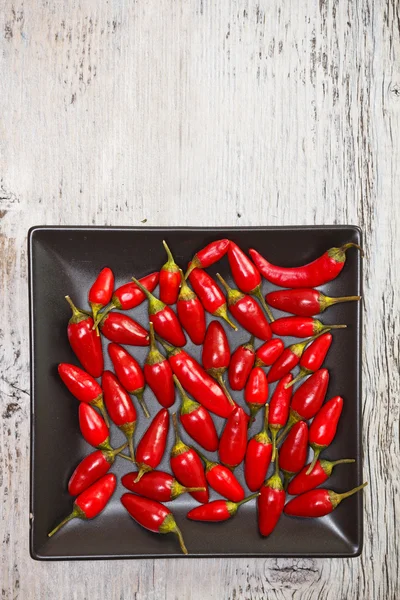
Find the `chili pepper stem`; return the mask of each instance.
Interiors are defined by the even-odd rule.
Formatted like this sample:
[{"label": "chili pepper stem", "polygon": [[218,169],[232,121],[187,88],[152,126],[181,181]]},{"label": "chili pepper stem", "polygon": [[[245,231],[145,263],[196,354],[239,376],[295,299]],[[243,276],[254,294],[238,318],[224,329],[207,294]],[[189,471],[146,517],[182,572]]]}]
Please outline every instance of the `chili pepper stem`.
[{"label": "chili pepper stem", "polygon": [[[329,329],[342,329],[347,328],[347,325],[345,324],[339,324],[337,325],[329,325]],[[324,326],[324,334],[326,328]]]},{"label": "chili pepper stem", "polygon": [[176,264],[173,256],[171,251],[168,246],[165,240],[163,240],[162,243],[167,254],[167,263],[165,264],[177,266],[176,265]]},{"label": "chili pepper stem", "polygon": [[128,446],[128,442],[125,442],[124,444],[119,447],[115,449],[113,449],[111,453],[114,457],[118,455]]},{"label": "chili pepper stem", "polygon": [[368,482],[364,482],[364,483],[358,486],[347,492],[339,494],[330,490],[329,489],[329,494],[330,500],[333,506],[333,508],[335,508],[339,505],[341,501],[348,497],[353,495],[362,489],[366,486],[367,486]]},{"label": "chili pepper stem", "polygon": [[81,312],[74,304],[69,295],[66,295],[65,298],[70,306],[73,313],[73,316],[79,316],[79,315]]},{"label": "chili pepper stem", "polygon": [[299,372],[298,374],[292,381],[285,385],[285,389],[292,387],[292,386],[300,381],[308,375],[312,373],[313,372],[308,369],[306,369],[301,367]]},{"label": "chili pepper stem", "polygon": [[159,529],[159,532],[164,534],[169,533],[174,533],[177,535],[182,552],[187,555],[188,553],[181,531],[176,523],[174,517],[170,512],[165,518]]},{"label": "chili pepper stem", "polygon": [[106,317],[109,312],[115,308],[115,305],[111,302],[103,311],[98,313],[98,315],[96,315],[96,318],[93,314],[94,323],[92,327],[93,331],[95,328],[98,332],[98,327],[102,320]]},{"label": "chili pepper stem", "polygon": [[277,450],[276,440],[278,432],[278,430],[276,429],[270,429],[271,434],[272,446],[272,452],[271,461],[274,462],[276,456]]},{"label": "chili pepper stem", "polygon": [[83,511],[76,505],[74,505],[73,511],[56,526],[53,530],[48,533],[48,537],[51,537],[61,529],[66,523],[75,518],[86,519],[86,517]]},{"label": "chili pepper stem", "polygon": [[138,474],[135,479],[134,482],[135,483],[139,482],[142,477],[147,473],[153,470],[149,465],[143,464],[138,464],[139,468],[139,470]]},{"label": "chili pepper stem", "polygon": [[309,475],[311,473],[315,466],[319,458],[319,456],[323,448],[324,447],[313,447],[314,453],[314,454],[313,458],[306,472],[306,475]]},{"label": "chili pepper stem", "polygon": [[202,268],[201,261],[197,258],[196,254],[191,261],[191,263],[187,270],[186,271],[184,277],[185,280],[189,277],[190,273],[196,268]]},{"label": "chili pepper stem", "polygon": [[340,464],[348,464],[356,462],[356,460],[354,459],[340,459],[335,461],[334,462],[333,460],[331,464],[333,468],[334,467]]},{"label": "chili pepper stem", "polygon": [[129,461],[135,463],[133,464],[137,464],[136,461],[137,460],[132,460],[132,459],[129,455],[129,457],[122,453],[120,453],[117,455]]},{"label": "chili pepper stem", "polygon": [[223,378],[222,373],[218,373],[216,376],[217,381],[223,390],[229,402],[232,406],[235,406],[235,403],[229,391]]},{"label": "chili pepper stem", "polygon": [[260,495],[260,492],[255,492],[257,493],[254,493],[240,501],[236,503],[235,503],[237,508],[242,505],[252,500]]},{"label": "chili pepper stem", "polygon": [[364,256],[364,252],[362,248],[358,244],[354,243],[346,243],[339,249],[343,252],[346,252],[346,250],[353,247],[359,250],[361,256]]},{"label": "chili pepper stem", "polygon": [[166,305],[161,300],[157,298],[148,290],[134,277],[131,278],[137,286],[146,296],[149,302],[149,315],[155,314],[160,311],[164,309]]},{"label": "chili pepper stem", "polygon": [[103,395],[99,395],[98,397],[93,400],[90,404],[95,407],[99,409],[104,420],[108,428],[110,428],[110,423],[109,419],[104,403],[102,396]]},{"label": "chili pepper stem", "polygon": [[236,331],[238,330],[237,326],[231,321],[227,313],[227,311],[226,304],[224,304],[218,308],[213,314],[213,315],[223,319]]},{"label": "chili pepper stem", "polygon": [[326,309],[328,306],[335,305],[335,304],[348,302],[357,301],[361,300],[361,296],[360,296],[354,295],[356,296],[335,297],[337,298],[330,297],[326,297],[326,298],[322,303]]},{"label": "chili pepper stem", "polygon": [[280,443],[289,432],[294,425],[300,420],[302,419],[298,418],[297,413],[295,413],[291,411],[288,422],[285,427],[281,430],[277,439],[277,443]]},{"label": "chili pepper stem", "polygon": [[141,407],[146,418],[150,418],[150,414],[145,401],[143,397],[143,389],[140,391],[139,391],[134,394],[138,401]]},{"label": "chili pepper stem", "polygon": [[206,472],[213,464],[213,462],[211,461],[199,450],[197,448],[191,447],[194,451],[198,454],[205,464]]},{"label": "chili pepper stem", "polygon": [[257,298],[260,302],[270,321],[274,323],[275,319],[270,308],[267,304],[261,290],[261,286],[259,285],[251,292],[254,296],[258,297]]}]

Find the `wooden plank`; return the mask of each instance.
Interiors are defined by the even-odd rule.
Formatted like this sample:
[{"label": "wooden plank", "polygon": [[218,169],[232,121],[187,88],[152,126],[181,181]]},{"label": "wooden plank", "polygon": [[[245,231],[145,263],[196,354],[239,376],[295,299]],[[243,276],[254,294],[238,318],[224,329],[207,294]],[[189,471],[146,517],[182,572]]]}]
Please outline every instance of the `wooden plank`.
[{"label": "wooden plank", "polygon": [[[0,136],[0,275],[1,287],[0,362],[1,424],[0,430],[1,576],[2,598],[57,598],[217,599],[353,598],[390,599],[398,598],[399,549],[398,528],[400,488],[399,447],[399,244],[400,132],[399,9],[396,0],[352,2],[215,1],[98,3],[93,0],[72,0],[67,3],[25,3],[2,0],[0,14],[1,125]],[[221,560],[72,563],[35,563],[28,555],[29,385],[26,232],[32,224],[87,224],[138,225],[147,218],[147,225],[233,225],[339,223],[358,223],[365,233],[364,340],[363,366],[365,475],[371,484],[365,494],[365,548],[361,557],[353,560]]]}]

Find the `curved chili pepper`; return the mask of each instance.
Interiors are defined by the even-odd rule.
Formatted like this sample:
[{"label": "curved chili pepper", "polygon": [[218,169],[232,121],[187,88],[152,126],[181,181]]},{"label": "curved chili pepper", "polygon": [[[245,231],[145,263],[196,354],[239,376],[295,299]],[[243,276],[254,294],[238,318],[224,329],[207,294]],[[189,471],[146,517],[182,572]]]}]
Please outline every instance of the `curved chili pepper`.
[{"label": "curved chili pepper", "polygon": [[203,406],[211,412],[225,418],[232,412],[233,408],[226,396],[216,381],[203,369],[199,363],[184,350],[180,348],[175,348],[161,342],[168,354],[168,359],[173,371],[186,391]]},{"label": "curved chili pepper", "polygon": [[101,340],[97,334],[92,328],[94,323],[92,317],[77,309],[69,296],[64,296],[72,309],[72,315],[68,323],[67,332],[69,342],[73,351],[85,369],[91,376],[96,378],[101,376],[104,368],[104,364]]},{"label": "curved chili pepper", "polygon": [[262,430],[257,434],[251,438],[248,444],[245,458],[244,471],[245,479],[248,487],[252,492],[260,489],[266,478],[267,472],[271,461],[273,446],[268,434],[268,405],[265,410],[263,426]]},{"label": "curved chili pepper", "polygon": [[48,534],[48,538],[52,536],[64,525],[69,521],[75,518],[84,519],[92,519],[102,512],[109,501],[115,490],[117,482],[116,476],[111,473],[105,475],[86,489],[75,499],[72,512]]},{"label": "curved chili pepper", "polygon": [[292,398],[288,421],[286,427],[282,430],[278,441],[283,439],[297,421],[308,420],[314,417],[322,406],[327,391],[329,380],[329,373],[327,369],[321,369],[317,371],[296,390]]},{"label": "curved chili pepper", "polygon": [[272,365],[281,355],[284,350],[284,345],[283,341],[277,338],[275,338],[266,342],[261,346],[257,349],[256,354],[255,367],[263,367]]},{"label": "curved chili pepper", "polygon": [[229,365],[230,359],[230,349],[227,336],[221,324],[216,321],[211,321],[208,327],[203,345],[202,356],[202,360],[203,366],[208,374],[212,376],[218,382],[232,406],[236,405],[235,404],[225,383],[223,376]]},{"label": "curved chili pepper", "polygon": [[112,296],[114,285],[114,274],[110,268],[107,267],[102,269],[89,291],[88,298],[92,311],[94,321],[96,321],[97,314],[101,309],[109,303]]},{"label": "curved chili pepper", "polygon": [[71,496],[76,496],[82,492],[107,473],[113,464],[117,455],[125,449],[128,444],[127,442],[120,447],[111,451],[103,450],[97,450],[84,458],[76,467],[68,482],[68,490]]},{"label": "curved chili pepper", "polygon": [[251,336],[250,341],[237,347],[231,357],[228,370],[228,379],[230,386],[233,390],[243,390],[254,364],[255,359],[254,336]]},{"label": "curved chili pepper", "polygon": [[178,389],[182,399],[180,410],[180,421],[186,432],[199,444],[208,451],[213,452],[218,449],[218,437],[214,423],[208,411],[197,402],[188,397],[180,383],[177,377],[173,375],[175,384]]},{"label": "curved chili pepper", "polygon": [[203,269],[213,264],[222,258],[227,253],[229,246],[229,239],[223,239],[212,242],[194,255],[185,274],[185,278],[186,280],[195,268],[199,268]]},{"label": "curved chili pepper", "polygon": [[279,431],[286,425],[289,416],[290,402],[292,395],[292,390],[288,389],[288,385],[292,379],[292,375],[290,372],[280,380],[277,385],[271,398],[269,405],[269,417],[268,415],[269,425],[273,446],[272,456],[271,460],[274,461],[276,452],[276,438]]},{"label": "curved chili pepper", "polygon": [[274,321],[271,327],[274,334],[282,336],[289,336],[303,338],[315,335],[322,332],[327,329],[343,329],[348,326],[343,324],[338,325],[324,324],[318,320],[308,317],[299,317],[293,316],[291,317],[283,317]]},{"label": "curved chili pepper", "polygon": [[335,437],[338,423],[343,407],[343,398],[339,396],[335,396],[324,404],[319,410],[310,426],[309,443],[314,452],[314,456],[308,469],[307,474],[309,475],[313,469],[318,459],[321,452],[330,445]]},{"label": "curved chili pepper", "polygon": [[233,329],[237,331],[237,326],[228,318],[226,299],[221,290],[212,277],[202,269],[195,268],[190,274],[189,280],[195,292],[199,298],[205,310],[214,316],[224,319]]},{"label": "curved chili pepper", "polygon": [[340,503],[344,499],[351,496],[365,487],[368,483],[366,482],[347,492],[340,494],[330,490],[320,488],[309,491],[294,498],[287,503],[284,509],[285,514],[290,516],[307,517],[321,517],[331,513]]},{"label": "curved chili pepper", "polygon": [[279,465],[284,474],[284,489],[286,490],[291,478],[304,467],[307,459],[308,449],[308,427],[306,421],[300,421],[294,425],[282,445],[279,454]]},{"label": "curved chili pepper", "polygon": [[333,470],[336,465],[351,463],[355,463],[355,459],[342,459],[331,462],[323,459],[318,459],[314,467],[311,472],[307,474],[308,469],[310,465],[306,465],[290,482],[288,488],[288,493],[291,495],[298,495],[313,489],[326,481],[330,477]]},{"label": "curved chili pepper", "polygon": [[228,418],[220,438],[219,449],[219,455],[221,462],[231,469],[233,469],[241,463],[245,456],[247,444],[247,439],[248,417],[245,412],[240,406],[236,406]]},{"label": "curved chili pepper", "polygon": [[120,313],[109,313],[100,321],[99,326],[102,333],[107,339],[118,344],[138,346],[149,346],[149,335],[147,330],[127,315]]},{"label": "curved chili pepper", "polygon": [[196,499],[198,502],[205,503],[209,501],[209,492],[206,478],[202,463],[197,453],[183,442],[179,435],[176,413],[173,413],[172,417],[175,433],[175,443],[171,450],[170,464],[173,473],[178,481],[183,485],[188,487],[205,488],[205,491],[191,492],[192,497]]},{"label": "curved chili pepper", "polygon": [[187,518],[191,520],[207,522],[218,522],[225,521],[235,516],[240,506],[259,496],[258,492],[238,502],[234,502],[227,500],[216,500],[194,508],[187,513]]},{"label": "curved chili pepper", "polygon": [[360,246],[354,243],[348,243],[339,248],[332,248],[327,251],[321,256],[312,262],[302,266],[291,268],[276,266],[270,263],[259,253],[255,249],[250,249],[249,252],[256,266],[264,277],[270,282],[282,287],[291,288],[316,287],[329,282],[336,278],[340,273],[345,265],[346,257],[346,251],[350,248],[354,247],[360,250],[362,256],[362,250]]},{"label": "curved chili pepper", "polygon": [[173,379],[173,373],[171,367],[167,358],[161,354],[156,346],[154,336],[154,326],[150,321],[150,349],[145,361],[144,370],[145,379],[158,401],[164,408],[168,408],[174,404],[175,400],[175,389]]},{"label": "curved chili pepper", "polygon": [[318,290],[307,288],[299,289],[279,290],[271,292],[266,295],[266,300],[269,305],[279,310],[287,312],[298,316],[309,317],[322,313],[330,306],[340,303],[360,300],[362,296],[350,296],[333,298],[326,296]]},{"label": "curved chili pepper", "polygon": [[188,554],[181,532],[175,521],[174,517],[170,510],[159,502],[133,494],[125,493],[121,498],[121,502],[133,519],[144,528],[153,532],[162,534],[175,533],[178,537],[181,550],[184,554]]},{"label": "curved chili pepper", "polygon": [[267,378],[270,383],[280,380],[292,370],[299,362],[308,344],[321,335],[321,333],[303,341],[291,345],[284,349],[282,353],[272,365],[268,373]]},{"label": "curved chili pepper", "polygon": [[199,491],[205,491],[204,487],[189,488],[181,485],[173,476],[168,473],[161,471],[153,471],[146,474],[135,484],[135,480],[138,474],[137,472],[132,472],[124,475],[121,480],[122,484],[130,491],[145,497],[161,502],[168,502],[173,500],[182,494]]},{"label": "curved chili pepper", "polygon": [[82,435],[87,443],[99,449],[111,451],[113,450],[109,442],[109,430],[104,420],[89,404],[81,403],[79,406],[79,424]]},{"label": "curved chili pepper", "polygon": [[159,290],[160,300],[166,304],[175,304],[177,300],[178,296],[181,278],[179,266],[177,265],[169,248],[166,242],[163,239],[163,245],[167,254],[167,262],[162,267],[160,271],[159,284]]},{"label": "curved chili pepper", "polygon": [[[106,314],[115,308],[119,310],[128,310],[134,308],[142,303],[146,298],[145,294],[140,290],[134,282],[128,282],[117,289],[114,292],[109,305],[98,317],[94,325],[96,327],[100,321],[104,318]],[[159,272],[157,271],[139,279],[139,282],[147,289],[151,292],[154,290],[158,283],[159,279]]]},{"label": "curved chili pepper", "polygon": [[243,488],[235,476],[229,468],[225,466],[207,459],[200,451],[196,450],[198,454],[205,463],[205,472],[207,481],[210,487],[229,500],[235,502],[239,502],[246,496]]},{"label": "curved chili pepper", "polygon": [[233,278],[236,285],[243,293],[255,296],[259,300],[271,322],[275,320],[270,309],[266,303],[262,294],[261,287],[261,277],[258,270],[244,252],[234,242],[230,241],[228,252],[228,259]]},{"label": "curved chili pepper", "polygon": [[164,455],[167,439],[169,427],[169,412],[163,407],[155,416],[146,431],[143,435],[136,449],[136,464],[140,468],[134,483],[138,483],[143,475],[155,469],[160,463]]},{"label": "curved chili pepper", "polygon": [[106,407],[111,419],[124,434],[127,438],[131,459],[135,460],[134,454],[133,439],[136,426],[137,416],[136,410],[130,397],[126,391],[122,386],[115,375],[110,371],[106,370],[103,374],[102,379],[102,385]]},{"label": "curved chili pepper", "polygon": [[252,296],[243,294],[243,293],[230,287],[224,280],[218,272],[217,277],[227,292],[228,306],[229,310],[242,327],[256,337],[265,341],[271,339],[272,335],[270,326],[262,310],[257,302]]},{"label": "curved chili pepper", "polygon": [[143,372],[139,364],[133,356],[125,349],[121,346],[115,343],[110,343],[108,346],[108,352],[114,367],[116,375],[122,385],[128,392],[130,394],[135,396],[139,402],[146,417],[149,419],[150,415],[145,402],[143,398],[143,394],[145,385],[145,381]]},{"label": "curved chili pepper", "polygon": [[186,338],[178,319],[174,311],[162,301],[158,299],[138,282],[134,277],[133,280],[146,295],[148,300],[148,308],[149,320],[153,323],[155,332],[168,342],[179,347],[186,345]]},{"label": "curved chili pepper", "polygon": [[178,317],[183,327],[188,334],[192,342],[197,345],[202,344],[204,340],[206,329],[206,325],[205,312],[202,304],[193,290],[191,290],[183,276],[183,273],[180,269],[181,281],[181,286],[177,302],[177,311]]},{"label": "curved chili pepper", "polygon": [[300,360],[300,373],[290,382],[289,387],[297,383],[320,368],[323,364],[333,339],[331,334],[327,332],[316,338],[304,352]]},{"label": "curved chili pepper", "polygon": [[286,493],[283,487],[279,472],[278,457],[278,453],[276,453],[275,462],[275,472],[264,484],[261,488],[258,500],[258,525],[261,536],[269,536],[275,528],[281,516],[284,506]]},{"label": "curved chili pepper", "polygon": [[248,404],[250,410],[250,414],[253,420],[258,412],[266,403],[268,399],[268,382],[265,374],[261,367],[254,367],[251,372],[246,385],[244,395],[245,402]]},{"label": "curved chili pepper", "polygon": [[99,409],[105,421],[107,426],[109,426],[108,416],[105,409],[103,398],[102,390],[100,386],[93,377],[80,368],[68,363],[60,363],[58,366],[58,372],[63,382],[71,393],[73,394],[78,401],[87,403]]}]

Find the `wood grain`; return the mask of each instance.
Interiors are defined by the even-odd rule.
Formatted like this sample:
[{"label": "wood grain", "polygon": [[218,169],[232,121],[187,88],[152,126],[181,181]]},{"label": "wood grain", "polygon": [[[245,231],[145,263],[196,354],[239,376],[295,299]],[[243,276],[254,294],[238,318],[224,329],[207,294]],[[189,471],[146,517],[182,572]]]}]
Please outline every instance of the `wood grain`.
[{"label": "wood grain", "polygon": [[[242,0],[175,2],[171,0],[101,3],[90,0],[28,2],[0,0],[0,224],[0,275],[1,287],[0,356],[1,424],[0,428],[1,576],[2,598],[131,599],[161,600],[240,599],[394,599],[399,597],[399,554],[398,524],[400,513],[399,417],[400,116],[400,14],[397,0],[290,2]],[[350,223],[361,225],[365,235],[364,342],[363,366],[365,475],[370,483],[365,494],[365,546],[361,558],[345,560],[161,560],[78,563],[37,563],[28,555],[29,415],[29,380],[26,233],[33,224],[81,224],[136,225],[147,219],[147,225],[256,225]]]}]

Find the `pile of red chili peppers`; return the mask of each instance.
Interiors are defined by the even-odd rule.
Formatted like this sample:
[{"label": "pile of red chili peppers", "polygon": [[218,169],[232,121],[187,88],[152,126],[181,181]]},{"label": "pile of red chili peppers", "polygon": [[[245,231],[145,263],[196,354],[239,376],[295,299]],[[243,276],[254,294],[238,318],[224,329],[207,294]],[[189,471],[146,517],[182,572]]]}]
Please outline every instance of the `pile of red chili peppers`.
[{"label": "pile of red chili peppers", "polygon": [[[183,272],[165,241],[166,261],[160,270],[114,288],[114,274],[108,266],[100,272],[87,294],[91,312],[76,307],[69,296],[65,296],[73,312],[66,329],[70,345],[81,366],[63,363],[58,366],[60,378],[79,403],[79,424],[83,438],[95,449],[77,465],[66,487],[75,499],[71,513],[49,533],[50,537],[71,518],[93,519],[106,507],[116,488],[116,476],[108,471],[119,457],[131,463],[133,470],[121,477],[127,491],[120,501],[134,521],[154,533],[175,533],[184,554],[188,552],[172,512],[164,504],[188,492],[198,504],[187,513],[188,520],[218,522],[233,518],[242,504],[257,500],[259,534],[269,536],[275,529],[282,514],[300,517],[321,517],[333,511],[341,501],[366,485],[341,493],[316,487],[326,482],[335,466],[355,462],[350,458],[338,458],[333,461],[320,457],[334,440],[346,401],[340,395],[326,400],[330,372],[322,366],[333,341],[333,330],[347,327],[343,324],[325,324],[313,318],[335,303],[360,300],[357,295],[331,299],[315,289],[337,277],[345,266],[347,250],[358,245],[351,243],[331,249],[308,265],[290,268],[273,265],[254,249],[249,250],[251,260],[236,243],[222,238],[197,251]],[[217,273],[219,283],[204,270],[226,256],[231,275],[229,284]],[[124,312],[148,301],[148,328],[144,327]],[[157,470],[166,452],[171,421],[175,431],[169,459],[171,473]],[[244,341],[231,350],[225,328],[247,331]],[[111,422],[123,432],[127,441],[117,449],[112,447],[110,437]],[[147,358],[142,365],[125,346],[148,346]],[[184,348],[189,337],[193,345],[202,345],[202,365]],[[152,419],[140,440],[135,439],[137,419]],[[104,370],[103,343],[110,341],[107,348],[114,371]],[[283,289],[262,294],[262,278]],[[261,429],[249,433],[258,412],[262,412]],[[275,320],[271,309],[278,309],[290,314]],[[303,339],[297,343],[285,344],[285,335]],[[244,477],[235,475],[235,469],[243,463]],[[241,393],[241,403],[236,402],[230,390]],[[222,429],[212,415],[225,419]],[[218,460],[203,453],[218,452]],[[207,328],[206,312],[213,316]],[[306,464],[310,449],[314,458]],[[223,498],[214,499],[215,492]]]}]

